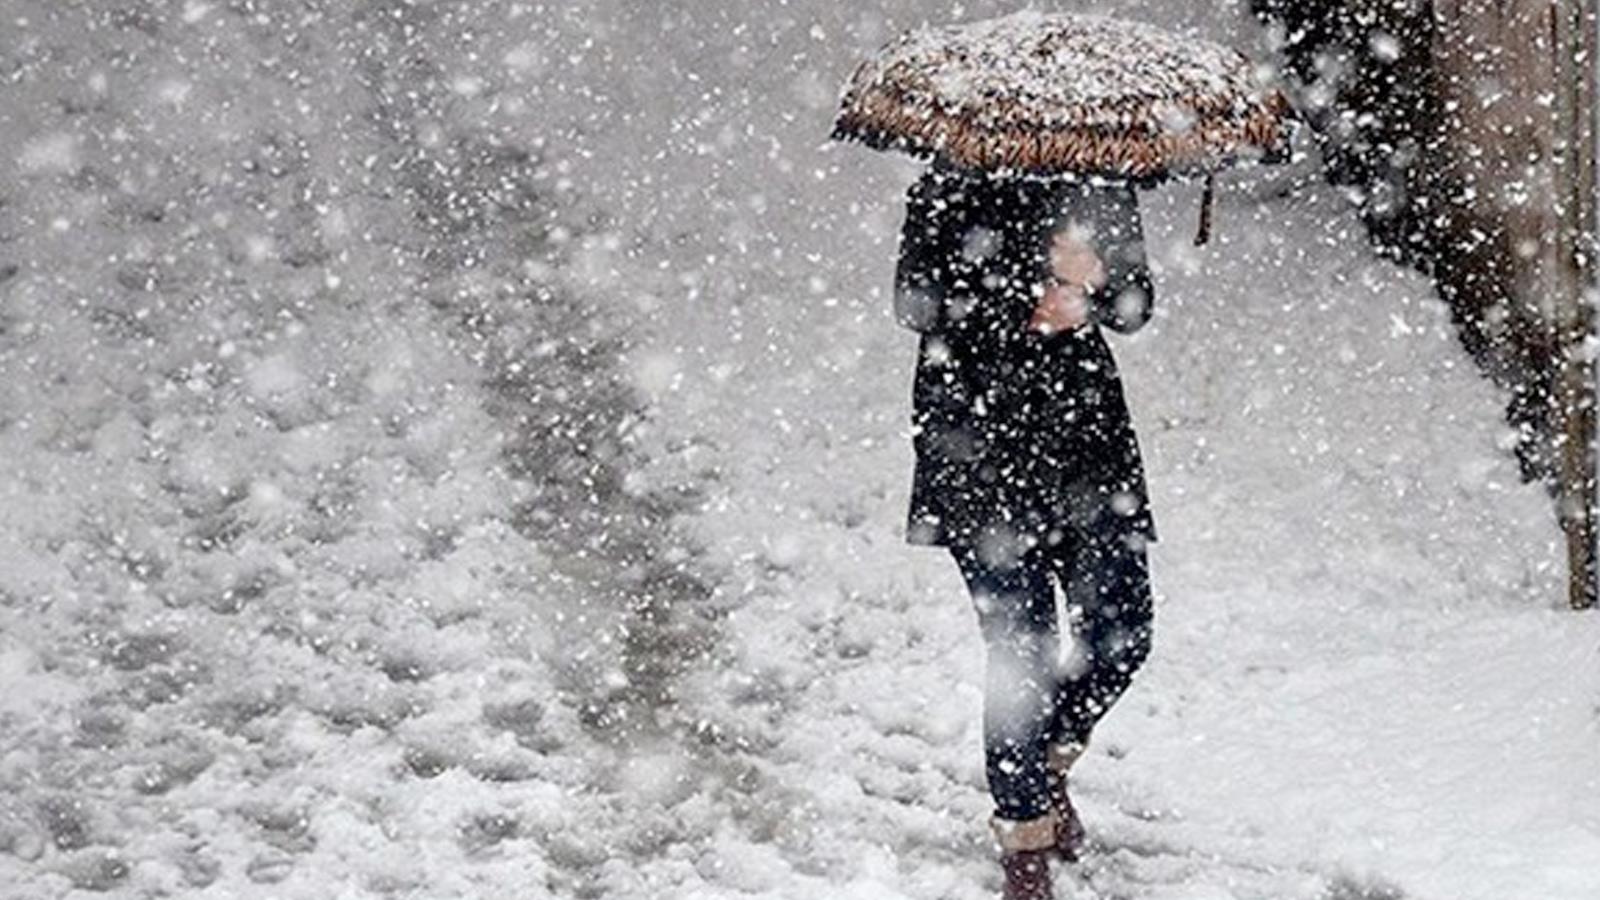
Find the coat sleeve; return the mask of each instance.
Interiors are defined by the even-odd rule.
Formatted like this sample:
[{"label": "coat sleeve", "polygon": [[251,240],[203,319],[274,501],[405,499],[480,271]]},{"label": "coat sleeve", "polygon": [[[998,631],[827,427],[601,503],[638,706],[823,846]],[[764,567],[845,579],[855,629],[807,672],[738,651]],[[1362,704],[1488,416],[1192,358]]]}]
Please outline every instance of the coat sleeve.
[{"label": "coat sleeve", "polygon": [[938,192],[930,177],[924,176],[909,189],[907,196],[907,207],[902,232],[894,286],[893,304],[895,320],[901,326],[920,332],[937,332],[945,322],[944,311],[950,263],[949,206],[938,198]]},{"label": "coat sleeve", "polygon": [[1147,262],[1141,220],[1134,188],[1126,187],[1102,194],[1095,210],[1095,245],[1106,271],[1106,280],[1090,297],[1090,312],[1097,323],[1119,333],[1133,333],[1148,322],[1152,315],[1154,298],[1152,280]]}]

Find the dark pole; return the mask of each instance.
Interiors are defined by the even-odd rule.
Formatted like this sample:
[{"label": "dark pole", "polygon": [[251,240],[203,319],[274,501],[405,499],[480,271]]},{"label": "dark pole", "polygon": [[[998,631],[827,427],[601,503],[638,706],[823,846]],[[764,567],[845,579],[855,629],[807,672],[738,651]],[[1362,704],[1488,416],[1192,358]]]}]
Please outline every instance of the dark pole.
[{"label": "dark pole", "polygon": [[1569,561],[1569,602],[1574,609],[1594,608],[1600,593],[1600,570],[1596,567],[1597,491],[1595,447],[1596,395],[1593,349],[1596,229],[1596,9],[1598,0],[1552,0],[1549,8],[1555,45],[1556,106],[1557,192],[1560,224],[1556,274],[1560,292],[1556,329],[1560,347],[1559,414],[1564,425],[1560,464],[1561,520],[1566,533]]}]

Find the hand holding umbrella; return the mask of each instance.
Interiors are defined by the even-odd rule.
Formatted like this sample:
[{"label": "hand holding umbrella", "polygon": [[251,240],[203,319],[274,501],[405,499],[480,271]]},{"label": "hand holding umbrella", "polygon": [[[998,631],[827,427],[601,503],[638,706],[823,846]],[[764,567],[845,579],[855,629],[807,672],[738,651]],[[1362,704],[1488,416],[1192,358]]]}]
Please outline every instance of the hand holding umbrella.
[{"label": "hand holding umbrella", "polygon": [[1102,261],[1087,241],[1087,235],[1068,230],[1054,234],[1049,252],[1052,277],[1045,285],[1043,295],[1034,311],[1028,327],[1045,335],[1080,328],[1089,321],[1088,293],[1105,284],[1106,272]]}]

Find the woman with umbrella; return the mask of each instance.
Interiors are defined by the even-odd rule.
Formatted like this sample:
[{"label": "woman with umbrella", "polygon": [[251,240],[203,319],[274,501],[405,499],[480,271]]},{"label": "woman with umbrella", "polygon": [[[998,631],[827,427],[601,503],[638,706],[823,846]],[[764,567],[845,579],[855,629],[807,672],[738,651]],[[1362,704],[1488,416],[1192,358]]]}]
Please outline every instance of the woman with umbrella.
[{"label": "woman with umbrella", "polygon": [[[1281,148],[1286,107],[1280,94],[1257,87],[1241,57],[1216,45],[1181,42],[1146,27],[1108,19],[1026,13],[987,22],[908,33],[858,70],[846,95],[836,134],[932,155],[935,163],[909,191],[894,295],[896,320],[921,334],[913,391],[915,465],[907,539],[949,549],[970,591],[987,651],[983,731],[987,776],[1008,899],[1050,896],[1049,856],[1076,861],[1085,834],[1066,789],[1068,772],[1150,651],[1152,606],[1145,547],[1156,538],[1139,449],[1112,354],[1101,329],[1132,333],[1150,318],[1154,298],[1134,188],[1183,167],[1204,168],[1247,153]],[[1073,617],[1070,642],[1061,642],[1055,592],[1059,584]]]},{"label": "woman with umbrella", "polygon": [[[997,807],[993,823],[1013,879],[1042,868],[1045,849],[1075,860],[1083,833],[1066,791],[1066,772],[1149,651],[1152,606],[1144,545],[1155,537],[1138,448],[1114,360],[1100,328],[1132,333],[1150,316],[1152,294],[1133,190],[1126,186],[1064,183],[963,173],[937,166],[911,190],[895,292],[900,322],[923,333],[913,391],[916,459],[908,540],[948,547],[972,593],[987,651],[984,729],[988,782]],[[1077,644],[1065,654],[1059,645],[1054,581],[1067,592],[1068,608],[1081,611]]]}]

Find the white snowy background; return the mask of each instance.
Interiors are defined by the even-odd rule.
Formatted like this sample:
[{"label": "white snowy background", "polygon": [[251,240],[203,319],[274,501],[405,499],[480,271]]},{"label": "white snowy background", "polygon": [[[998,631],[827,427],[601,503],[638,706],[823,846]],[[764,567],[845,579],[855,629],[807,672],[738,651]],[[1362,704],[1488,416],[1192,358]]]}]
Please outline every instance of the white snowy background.
[{"label": "white snowy background", "polygon": [[[793,0],[342,2],[334,0],[0,0],[0,803],[0,898],[211,896],[232,897],[982,898],[997,890],[979,743],[982,649],[969,601],[947,556],[903,544],[912,336],[890,322],[888,292],[910,162],[825,142],[837,88],[855,61],[907,26],[1009,12],[1016,4]],[[1138,336],[1114,341],[1145,451],[1162,539],[1151,556],[1158,595],[1156,653],[1077,771],[1081,809],[1097,846],[1059,898],[1589,900],[1600,895],[1600,624],[1564,610],[1560,536],[1543,493],[1518,483],[1495,390],[1475,374],[1426,280],[1374,256],[1346,203],[1306,162],[1222,179],[1212,245],[1191,247],[1198,188],[1179,184],[1144,195],[1159,314]],[[1242,2],[1041,3],[1044,8],[1121,13],[1259,50]]]}]

